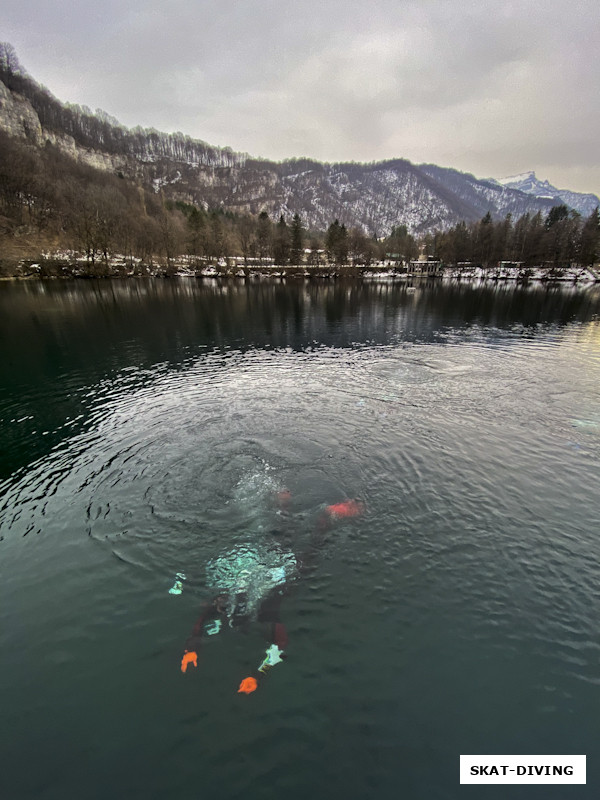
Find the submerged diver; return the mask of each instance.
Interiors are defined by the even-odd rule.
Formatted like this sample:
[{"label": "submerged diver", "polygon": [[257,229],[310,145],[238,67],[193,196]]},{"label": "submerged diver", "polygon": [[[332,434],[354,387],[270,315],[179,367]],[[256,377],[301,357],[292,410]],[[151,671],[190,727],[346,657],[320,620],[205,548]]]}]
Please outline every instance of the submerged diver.
[{"label": "submerged diver", "polygon": [[[270,643],[263,660],[256,670],[256,677],[250,675],[241,682],[238,692],[248,694],[256,690],[258,682],[271,667],[283,661],[288,643],[287,631],[280,618],[280,609],[283,598],[290,590],[290,579],[306,573],[314,566],[318,552],[323,545],[326,532],[337,521],[360,516],[364,511],[364,503],[356,498],[327,506],[319,518],[307,552],[299,560],[278,542],[275,547],[261,549],[236,548],[208,565],[209,580],[220,590],[213,600],[205,603],[186,643],[180,669],[185,673],[190,665],[197,666],[202,637],[218,634],[223,626],[245,628],[252,619],[267,626],[267,639]],[[287,489],[276,495],[281,509],[286,509],[291,497]]]}]

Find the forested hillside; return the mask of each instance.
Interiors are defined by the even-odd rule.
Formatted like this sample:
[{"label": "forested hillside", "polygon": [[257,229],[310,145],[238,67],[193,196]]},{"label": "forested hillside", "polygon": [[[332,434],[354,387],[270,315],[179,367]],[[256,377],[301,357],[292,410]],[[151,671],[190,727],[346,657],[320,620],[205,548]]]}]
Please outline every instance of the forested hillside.
[{"label": "forested hillside", "polygon": [[334,262],[364,264],[387,257],[408,261],[422,252],[450,263],[469,260],[487,265],[500,260],[560,264],[571,262],[592,263],[596,260],[598,212],[584,218],[568,207],[456,171],[429,165],[416,166],[403,159],[372,164],[323,164],[305,158],[276,163],[256,159],[180,135],[124,127],[105,113],[62,103],[26,73],[10,45],[0,45],[0,257],[4,274],[11,274],[18,259],[33,259],[68,251],[63,260],[83,255],[92,274],[105,274],[118,268],[129,273],[157,267],[172,271],[177,257],[186,256],[195,264],[217,263],[237,256],[245,262],[289,264]]}]

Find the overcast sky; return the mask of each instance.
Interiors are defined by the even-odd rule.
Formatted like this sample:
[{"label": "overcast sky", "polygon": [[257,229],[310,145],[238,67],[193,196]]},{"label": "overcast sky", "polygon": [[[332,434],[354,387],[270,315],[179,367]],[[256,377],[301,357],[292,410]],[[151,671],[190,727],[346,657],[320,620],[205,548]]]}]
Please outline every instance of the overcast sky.
[{"label": "overcast sky", "polygon": [[207,142],[274,159],[304,155],[330,161],[369,161],[400,157],[461,169],[482,177],[501,177],[532,169],[558,187],[600,193],[600,2],[596,0],[495,0],[360,0],[276,0],[26,0],[0,0],[0,39],[14,44],[23,67],[61,99],[103,109],[128,126],[142,125],[169,132],[178,130]]}]

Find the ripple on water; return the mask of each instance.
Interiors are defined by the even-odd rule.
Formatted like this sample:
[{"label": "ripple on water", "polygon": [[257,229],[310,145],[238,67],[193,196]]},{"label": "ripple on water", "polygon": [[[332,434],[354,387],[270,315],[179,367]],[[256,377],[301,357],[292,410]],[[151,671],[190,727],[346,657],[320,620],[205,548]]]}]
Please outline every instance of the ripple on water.
[{"label": "ripple on water", "polygon": [[[71,594],[84,595],[90,578],[64,566],[90,545],[102,555],[93,578],[94,596],[127,638],[145,637],[154,618],[192,618],[199,595],[207,595],[205,568],[212,559],[278,532],[296,553],[303,554],[325,504],[357,495],[367,501],[366,517],[330,531],[319,551],[317,563],[287,604],[286,621],[293,634],[296,667],[280,671],[278,705],[297,722],[291,727],[271,708],[208,750],[216,764],[226,764],[239,748],[260,747],[266,724],[299,749],[309,747],[317,723],[325,742],[330,732],[318,706],[298,700],[293,681],[312,687],[343,707],[342,685],[356,675],[366,684],[374,674],[393,698],[397,667],[418,686],[418,666],[447,653],[448,664],[465,664],[468,675],[498,661],[516,681],[531,682],[546,713],[558,713],[577,683],[596,684],[599,653],[594,630],[599,598],[600,554],[596,537],[598,514],[593,508],[598,472],[595,416],[599,401],[586,376],[583,394],[572,387],[574,354],[560,337],[520,339],[518,333],[478,332],[468,342],[428,343],[337,349],[206,352],[175,367],[160,362],[152,369],[128,371],[85,389],[89,413],[84,427],[61,441],[53,451],[4,483],[1,522],[5,542],[22,555],[34,536],[65,545],[53,565]],[[211,644],[213,652],[229,647],[230,661],[223,667],[212,652],[214,680],[235,684],[245,650],[242,644]],[[81,632],[67,614],[50,659],[56,667],[74,662],[72,642]],[[177,570],[189,576],[178,608],[161,606],[151,598],[169,601],[168,589]],[[293,492],[290,507],[282,511],[273,498],[286,486]],[[587,439],[587,453],[568,446],[566,434]],[[241,712],[230,697],[223,708],[229,720]],[[159,659],[155,644],[142,650],[148,662]],[[374,704],[385,688],[365,687]],[[92,648],[103,620],[85,642]],[[241,771],[234,780],[244,787],[248,778]],[[186,725],[195,725],[200,717],[188,714]],[[459,671],[450,669],[450,681],[459,682]],[[256,780],[271,773],[258,766]],[[554,391],[545,391],[551,374]]]}]

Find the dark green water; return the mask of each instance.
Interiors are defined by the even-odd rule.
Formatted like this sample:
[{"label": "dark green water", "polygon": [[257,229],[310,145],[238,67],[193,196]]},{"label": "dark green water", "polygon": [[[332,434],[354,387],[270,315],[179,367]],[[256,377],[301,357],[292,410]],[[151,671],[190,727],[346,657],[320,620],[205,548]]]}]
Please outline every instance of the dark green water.
[{"label": "dark green water", "polygon": [[[585,798],[598,796],[600,689],[600,291],[435,286],[411,291],[389,284],[226,284],[131,282],[0,284],[0,684],[3,688],[0,787],[2,800],[86,798],[425,798]],[[205,638],[197,670],[179,671],[183,648],[203,601],[212,598],[206,570],[208,562],[244,546],[260,550],[277,529],[289,552],[304,553],[326,504],[357,496],[366,501],[366,515],[331,528],[311,571],[292,577],[280,611],[289,635],[288,656],[248,698],[236,692],[240,679],[257,670],[266,645],[260,624]],[[457,783],[460,753],[588,754],[588,785],[567,787],[462,787]],[[279,514],[272,496],[285,485],[293,493],[289,510]],[[181,596],[168,594],[178,570],[188,575]]]}]

